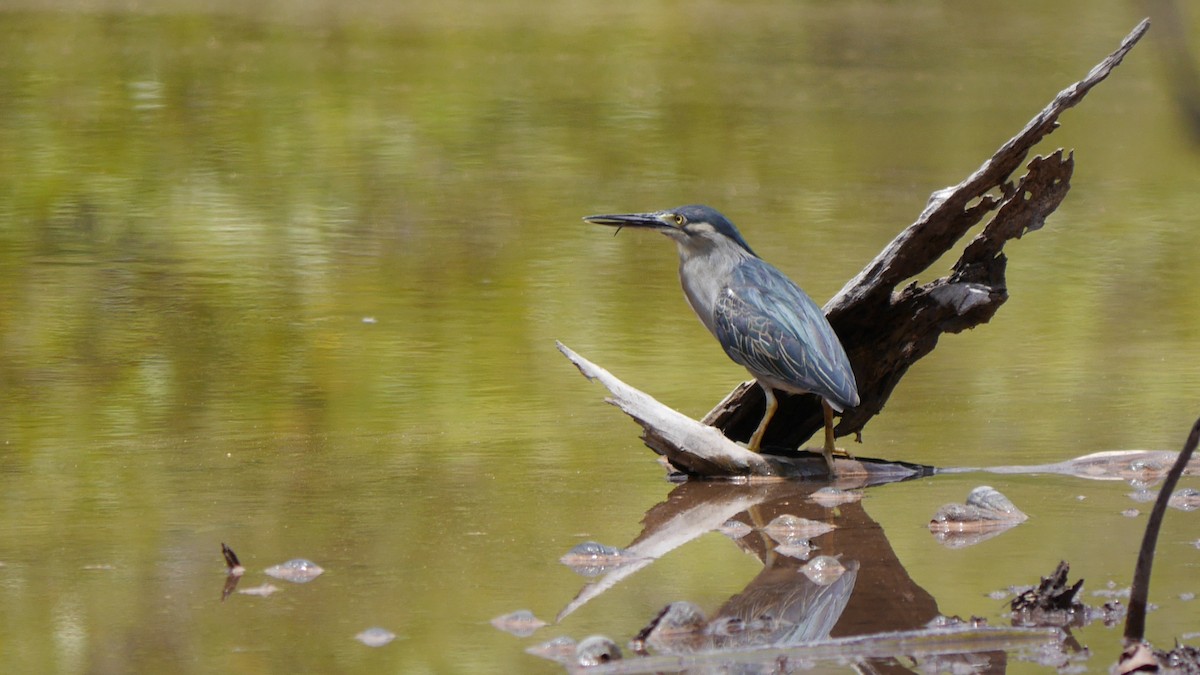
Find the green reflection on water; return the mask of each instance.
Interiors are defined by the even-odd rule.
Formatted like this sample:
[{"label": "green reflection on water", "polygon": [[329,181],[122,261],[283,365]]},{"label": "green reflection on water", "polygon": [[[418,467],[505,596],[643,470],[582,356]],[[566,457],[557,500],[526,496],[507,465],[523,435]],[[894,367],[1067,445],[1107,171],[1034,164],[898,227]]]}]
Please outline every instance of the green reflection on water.
[{"label": "green reflection on water", "polygon": [[[0,12],[0,495],[0,580],[9,610],[0,624],[4,660],[20,670],[364,671],[532,668],[519,643],[485,625],[488,618],[526,605],[548,619],[579,583],[554,560],[583,537],[623,544],[666,489],[632,427],[553,350],[556,337],[681,410],[700,415],[744,375],[714,345],[681,301],[668,242],[586,228],[581,214],[709,201],[732,217],[758,251],[826,299],[918,213],[929,191],[960,180],[1061,87],[1081,76],[1132,24],[1122,3],[1023,7],[1023,13],[973,5],[704,3],[697,5],[443,4],[433,7],[330,5],[291,10],[169,5],[142,14],[105,8]],[[1069,199],[1045,230],[1012,247],[1011,300],[990,327],[948,339],[904,381],[884,415],[868,428],[863,453],[945,465],[1050,461],[1098,449],[1177,446],[1200,398],[1193,353],[1199,331],[1195,152],[1183,143],[1148,50],[1141,49],[1075,112],[1053,141],[1078,149],[1079,167]],[[721,543],[711,543],[563,627],[572,633],[633,631],[663,603],[682,597],[717,604],[752,570]],[[219,597],[221,540],[234,545],[253,572],[296,555],[316,559],[330,574],[267,600]],[[371,653],[350,637],[376,623],[402,635],[394,645]],[[1011,583],[1006,564],[979,556],[980,594]],[[920,499],[888,510],[921,523],[937,505]],[[919,537],[896,547],[927,569],[930,541]],[[1051,526],[1021,541],[1032,552],[1056,540]],[[981,614],[966,589],[939,600]]]}]

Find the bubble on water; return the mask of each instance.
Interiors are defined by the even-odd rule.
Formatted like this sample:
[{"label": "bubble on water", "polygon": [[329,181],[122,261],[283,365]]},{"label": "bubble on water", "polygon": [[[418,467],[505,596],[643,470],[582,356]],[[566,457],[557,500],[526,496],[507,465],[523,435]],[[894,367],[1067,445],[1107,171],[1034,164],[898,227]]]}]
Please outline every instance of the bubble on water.
[{"label": "bubble on water", "polygon": [[569,567],[578,574],[585,576],[596,576],[606,572],[613,568],[618,567],[639,559],[639,556],[632,554],[625,550],[605,545],[592,541],[588,541],[577,545],[560,558],[560,562]]},{"label": "bubble on water", "polygon": [[815,557],[800,569],[803,574],[816,584],[824,586],[831,584],[843,575],[846,569],[836,557],[825,555]]},{"label": "bubble on water", "polygon": [[596,666],[622,659],[622,653],[618,645],[608,637],[598,635],[589,637],[580,642],[576,648],[575,657],[576,664],[583,667]]},{"label": "bubble on water", "polygon": [[717,528],[719,532],[732,539],[740,539],[753,531],[753,528],[744,522],[734,519],[730,519]]},{"label": "bubble on water", "polygon": [[372,647],[380,647],[388,644],[396,638],[396,634],[386,629],[379,627],[371,627],[355,635],[355,639],[367,646]]},{"label": "bubble on water", "polygon": [[819,505],[830,508],[844,504],[860,501],[863,497],[862,492],[843,490],[831,487],[823,487],[812,494],[810,499]]},{"label": "bubble on water", "polygon": [[539,619],[529,610],[520,610],[493,618],[490,623],[498,629],[520,637],[526,637],[533,634],[536,630],[548,624],[544,621]]},{"label": "bubble on water", "polygon": [[529,647],[524,651],[532,655],[551,660],[567,665],[573,662],[576,651],[576,641],[568,636],[561,636],[543,643]]},{"label": "bubble on water", "polygon": [[762,529],[767,535],[780,544],[793,544],[803,540],[814,538],[827,533],[836,529],[833,525],[788,514],[783,514],[774,519]]},{"label": "bubble on water", "polygon": [[263,571],[270,576],[294,583],[306,583],[321,575],[325,570],[310,560],[298,558],[268,568]]},{"label": "bubble on water", "polygon": [[791,542],[777,545],[774,549],[776,553],[798,559],[802,560],[806,560],[817,547],[812,544],[810,540],[806,539],[800,539]]}]

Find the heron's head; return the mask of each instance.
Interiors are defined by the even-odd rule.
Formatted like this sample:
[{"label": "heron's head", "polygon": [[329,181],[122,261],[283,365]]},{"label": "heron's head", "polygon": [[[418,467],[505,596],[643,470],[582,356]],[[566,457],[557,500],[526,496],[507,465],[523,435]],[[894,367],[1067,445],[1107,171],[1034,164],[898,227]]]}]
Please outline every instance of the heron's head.
[{"label": "heron's head", "polygon": [[714,246],[735,246],[752,255],[756,255],[742,237],[736,227],[720,213],[711,207],[703,205],[687,205],[671,209],[648,213],[615,214],[586,216],[584,220],[589,223],[617,227],[645,228],[658,231],[674,239],[680,246],[681,251],[693,252],[708,249]]}]

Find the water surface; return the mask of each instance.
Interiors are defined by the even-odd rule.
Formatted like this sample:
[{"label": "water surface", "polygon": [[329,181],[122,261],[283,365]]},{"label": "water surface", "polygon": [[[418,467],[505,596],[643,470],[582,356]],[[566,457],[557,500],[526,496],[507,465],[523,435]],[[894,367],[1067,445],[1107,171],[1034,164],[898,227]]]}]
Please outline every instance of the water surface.
[{"label": "water surface", "polygon": [[[712,612],[759,573],[763,564],[717,533],[699,537],[562,621],[524,640],[493,629],[488,619],[524,607],[550,620],[586,582],[556,560],[581,540],[628,545],[646,512],[671,492],[636,430],[554,350],[556,338],[681,411],[700,416],[743,378],[689,312],[678,289],[670,244],[649,234],[584,226],[581,215],[709,202],[731,217],[754,247],[823,302],[920,211],[930,192],[961,180],[1060,89],[1083,76],[1137,22],[1127,3],[918,3],[696,3],[301,4],[15,3],[0,14],[0,515],[0,659],[11,672],[477,672],[555,670],[522,650],[557,634],[631,636],[668,601],[687,599]],[[1009,247],[1010,300],[991,324],[944,342],[905,379],[855,452],[938,465],[1033,464],[1111,448],[1177,449],[1199,409],[1198,152],[1178,120],[1152,32],[1112,77],[1065,117],[1045,148],[1074,147],[1078,164],[1070,196],[1044,229]],[[1093,588],[1127,584],[1144,521],[1127,485],[1042,476],[950,476],[870,490],[861,508],[884,529],[903,568],[945,614],[1001,616],[987,593],[1049,573],[1062,558]],[[1195,515],[1172,511],[1164,531],[1149,636],[1162,647],[1198,626],[1182,592],[1195,591]],[[933,511],[991,482],[1033,517],[1019,528],[970,549],[945,550],[923,528]],[[297,556],[315,560],[327,573],[266,598],[234,595],[222,602],[221,541],[233,546],[249,570],[244,587],[268,581],[260,570]],[[1083,634],[1100,669],[1115,655],[1120,631],[1096,626]],[[377,624],[399,638],[373,650],[353,636]]]}]

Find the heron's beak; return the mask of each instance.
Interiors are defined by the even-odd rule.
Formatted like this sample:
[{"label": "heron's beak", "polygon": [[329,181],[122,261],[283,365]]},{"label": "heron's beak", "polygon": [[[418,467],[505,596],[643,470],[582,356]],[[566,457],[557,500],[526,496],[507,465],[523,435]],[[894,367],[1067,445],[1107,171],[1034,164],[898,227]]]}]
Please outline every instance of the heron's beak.
[{"label": "heron's beak", "polygon": [[653,213],[614,214],[606,215],[595,215],[584,217],[584,221],[593,224],[610,226],[620,228],[627,227],[642,228],[660,230],[671,230],[676,229],[673,220],[669,220],[669,215],[665,212],[657,212]]}]

